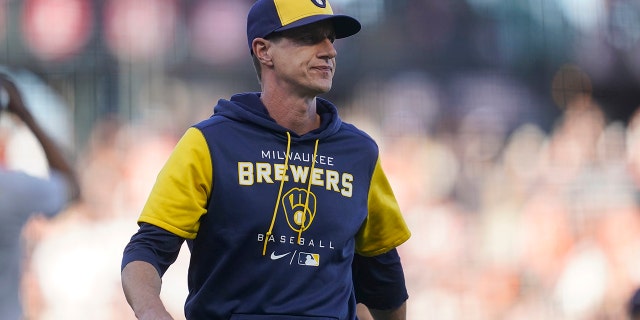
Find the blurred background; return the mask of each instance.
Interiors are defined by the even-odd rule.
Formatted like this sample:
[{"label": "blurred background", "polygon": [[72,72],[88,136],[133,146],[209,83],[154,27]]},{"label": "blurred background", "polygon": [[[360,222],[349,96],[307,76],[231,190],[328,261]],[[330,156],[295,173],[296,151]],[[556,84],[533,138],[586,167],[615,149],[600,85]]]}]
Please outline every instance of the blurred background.
[{"label": "blurred background", "polygon": [[[334,11],[355,16],[363,23],[363,30],[352,38],[337,41],[338,67],[332,91],[325,97],[337,103],[343,118],[371,134],[379,142],[384,166],[413,235],[400,249],[409,291],[408,319],[626,319],[627,302],[640,283],[640,215],[638,197],[640,181],[640,123],[636,111],[640,104],[640,1],[634,0],[393,0],[331,0]],[[38,119],[74,160],[82,181],[84,199],[52,221],[35,217],[25,226],[24,299],[29,319],[134,319],[121,291],[119,274],[122,249],[137,228],[135,221],[158,172],[179,137],[189,125],[209,116],[217,100],[238,92],[259,90],[246,42],[245,17],[252,0],[0,0],[0,70],[12,74]],[[164,278],[163,298],[176,319],[183,319],[188,253],[184,252]],[[28,131],[16,136],[6,158],[12,165],[36,174],[47,173],[42,153]]]}]

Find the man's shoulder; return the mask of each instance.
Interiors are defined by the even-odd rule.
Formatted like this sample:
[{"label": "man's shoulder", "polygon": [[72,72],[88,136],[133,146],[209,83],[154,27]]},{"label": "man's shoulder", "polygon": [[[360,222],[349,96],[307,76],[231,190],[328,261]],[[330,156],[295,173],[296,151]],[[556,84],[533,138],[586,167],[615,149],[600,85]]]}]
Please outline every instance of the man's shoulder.
[{"label": "man's shoulder", "polygon": [[341,131],[345,134],[351,135],[352,136],[357,139],[360,139],[377,147],[377,143],[373,137],[363,130],[359,128],[355,125],[354,124],[343,121],[342,120],[341,127]]},{"label": "man's shoulder", "polygon": [[210,128],[225,122],[228,122],[229,120],[228,118],[221,116],[217,114],[213,114],[208,118],[204,119],[199,122],[198,122],[191,126],[194,127],[202,131],[208,128]]}]

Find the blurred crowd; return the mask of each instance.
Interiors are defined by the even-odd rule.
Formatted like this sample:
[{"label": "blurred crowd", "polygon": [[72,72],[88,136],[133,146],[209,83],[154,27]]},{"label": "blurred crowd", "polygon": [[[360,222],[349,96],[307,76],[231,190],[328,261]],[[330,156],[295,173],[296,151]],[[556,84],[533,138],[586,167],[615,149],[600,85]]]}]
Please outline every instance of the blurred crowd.
[{"label": "blurred crowd", "polygon": [[[351,100],[341,102],[343,118],[369,132],[380,143],[382,161],[413,235],[400,249],[410,295],[408,319],[559,319],[625,319],[628,301],[640,282],[640,208],[637,200],[640,181],[640,112],[626,122],[611,121],[587,89],[573,91],[559,106],[561,114],[547,131],[537,121],[515,120],[523,112],[508,112],[509,108],[496,108],[514,89],[498,83],[488,91],[469,89],[477,108],[447,105],[440,87],[425,77],[410,74],[385,83],[364,83]],[[208,115],[211,110],[203,109],[177,124],[158,120],[159,114],[134,122],[105,116],[93,128],[86,145],[75,159],[83,190],[83,200],[67,208],[63,214],[51,221],[35,217],[24,227],[25,254],[23,292],[28,319],[135,319],[122,294],[119,275],[122,250],[137,227],[135,221],[157,174],[181,133],[191,122]],[[185,248],[174,266],[165,274],[162,296],[175,319],[183,319],[182,306],[187,293],[186,274],[188,252]],[[506,100],[515,107],[528,97],[523,93]],[[484,87],[491,79],[479,78],[476,84]],[[455,108],[456,120],[448,119]],[[23,153],[27,144],[18,144]],[[477,96],[478,91],[491,97]]]},{"label": "blurred crowd", "polygon": [[[626,122],[610,120],[586,85],[554,98],[561,112],[547,131],[534,120],[510,121],[507,113],[496,107],[507,99],[515,110],[527,96],[505,99],[513,90],[512,86],[497,85],[488,90],[469,90],[492,98],[475,97],[476,106],[456,115],[458,121],[445,121],[455,106],[439,103],[438,86],[424,80],[420,91],[402,81],[400,93],[393,84],[381,90],[357,108],[355,123],[365,123],[371,119],[371,107],[379,113],[372,123],[379,124],[383,163],[389,175],[413,234],[408,243],[400,248],[410,289],[409,319],[627,319],[629,299],[640,284],[640,213],[638,203],[638,188],[640,181],[640,113],[636,113]],[[483,101],[495,101],[489,109],[482,111]],[[485,87],[490,79],[482,78],[475,86]],[[583,74],[576,77],[580,83],[589,84]],[[414,76],[411,83],[421,83]]]},{"label": "blurred crowd", "polygon": [[[626,319],[631,294],[640,287],[640,115],[628,102],[637,100],[640,63],[639,2],[633,0],[523,1],[506,5],[501,1],[336,1],[335,6],[357,14],[366,26],[359,38],[340,45],[336,80],[329,98],[338,104],[343,119],[367,131],[379,142],[383,164],[413,235],[400,249],[409,291],[408,319],[472,320],[585,320]],[[33,17],[37,31],[64,30],[50,27],[52,8],[61,8],[58,1],[24,1],[34,8],[22,10],[22,1],[0,1],[0,7],[7,5],[6,41],[0,50],[1,62],[36,69],[62,97],[70,119],[66,124],[51,96],[30,103],[40,117],[63,137],[62,145],[72,150],[84,197],[52,221],[35,216],[24,228],[23,296],[28,320],[79,319],[134,319],[120,286],[120,261],[124,246],[137,228],[135,222],[157,174],[177,140],[189,125],[209,115],[216,100],[257,85],[245,47],[241,23],[251,0],[129,1],[71,1],[67,4],[89,3],[112,14],[95,21],[118,22],[83,33],[76,52],[58,51],[20,38],[20,16]],[[162,297],[175,319],[184,319],[182,308],[187,292],[186,279],[188,252],[186,247],[165,276]],[[18,166],[33,174],[44,174],[42,154],[18,123],[7,156],[22,159]],[[36,38],[53,47],[61,43],[50,35]],[[61,25],[73,10],[57,10]],[[93,10],[80,8],[87,18],[91,18]],[[65,53],[64,58],[42,54]]]},{"label": "blurred crowd", "polygon": [[407,245],[401,248],[411,289],[411,320],[426,315],[438,319],[626,319],[627,301],[640,282],[640,213],[637,202],[638,178],[638,134],[637,119],[628,127],[615,123],[607,123],[597,105],[587,97],[581,97],[570,104],[554,130],[547,134],[534,125],[524,124],[504,139],[497,154],[482,154],[484,141],[479,131],[444,139],[428,136],[402,137],[385,147],[384,157],[414,235]]}]

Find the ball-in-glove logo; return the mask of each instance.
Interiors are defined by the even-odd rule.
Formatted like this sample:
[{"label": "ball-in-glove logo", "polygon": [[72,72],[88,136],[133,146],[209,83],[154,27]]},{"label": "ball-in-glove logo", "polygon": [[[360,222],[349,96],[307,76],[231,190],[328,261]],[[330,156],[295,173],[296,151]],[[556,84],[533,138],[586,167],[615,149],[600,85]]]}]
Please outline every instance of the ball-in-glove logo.
[{"label": "ball-in-glove logo", "polygon": [[298,188],[293,188],[286,193],[282,198],[282,202],[284,211],[289,227],[296,232],[302,232],[309,228],[315,216],[316,210],[316,196],[309,191],[308,195],[306,190]]},{"label": "ball-in-glove logo", "polygon": [[313,4],[321,8],[325,8],[326,6],[326,0],[311,0]]}]

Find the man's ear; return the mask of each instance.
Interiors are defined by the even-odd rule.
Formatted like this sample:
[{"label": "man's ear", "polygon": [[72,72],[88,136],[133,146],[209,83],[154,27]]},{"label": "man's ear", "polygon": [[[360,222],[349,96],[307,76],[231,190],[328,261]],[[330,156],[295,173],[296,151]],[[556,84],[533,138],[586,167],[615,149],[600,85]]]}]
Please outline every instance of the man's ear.
[{"label": "man's ear", "polygon": [[256,58],[263,64],[270,66],[273,64],[269,51],[270,42],[268,40],[261,38],[255,38],[252,43],[253,52]]}]

